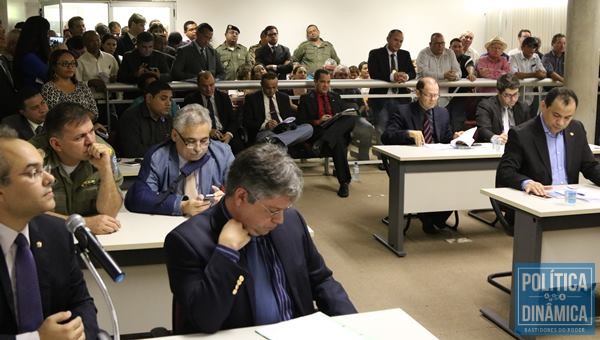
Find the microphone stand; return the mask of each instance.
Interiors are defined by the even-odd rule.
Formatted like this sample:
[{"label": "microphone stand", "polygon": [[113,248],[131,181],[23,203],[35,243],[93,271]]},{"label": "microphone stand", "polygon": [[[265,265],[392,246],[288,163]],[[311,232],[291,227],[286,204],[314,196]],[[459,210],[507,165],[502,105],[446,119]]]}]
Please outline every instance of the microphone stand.
[{"label": "microphone stand", "polygon": [[94,278],[102,294],[106,304],[109,308],[111,319],[113,331],[113,340],[120,340],[120,335],[118,321],[117,317],[116,310],[109,294],[106,286],[104,282],[100,276],[97,270],[92,263],[88,254],[86,250],[82,246],[78,245],[80,257]]}]

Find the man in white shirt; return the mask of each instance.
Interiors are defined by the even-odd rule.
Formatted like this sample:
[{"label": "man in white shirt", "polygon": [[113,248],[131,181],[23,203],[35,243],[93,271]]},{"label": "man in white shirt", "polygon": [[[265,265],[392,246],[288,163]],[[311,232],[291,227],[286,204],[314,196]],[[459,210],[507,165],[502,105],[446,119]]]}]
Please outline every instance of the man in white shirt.
[{"label": "man in white shirt", "polygon": [[[511,57],[510,62],[512,71],[518,79],[533,78],[543,79],[547,77],[547,72],[539,56],[536,52],[539,47],[539,44],[536,38],[532,37],[526,37],[521,44],[521,51]],[[538,96],[524,96],[524,103],[530,106],[530,112],[537,112],[539,105],[538,100]],[[521,91],[522,96],[525,90],[523,87]]]},{"label": "man in white shirt", "polygon": [[86,51],[78,58],[77,63],[76,77],[78,81],[82,81],[87,82],[88,86],[95,90],[94,98],[103,98],[107,83],[115,81],[119,67],[117,62],[113,55],[100,50],[100,36],[94,31],[86,31],[83,36],[83,40]]}]

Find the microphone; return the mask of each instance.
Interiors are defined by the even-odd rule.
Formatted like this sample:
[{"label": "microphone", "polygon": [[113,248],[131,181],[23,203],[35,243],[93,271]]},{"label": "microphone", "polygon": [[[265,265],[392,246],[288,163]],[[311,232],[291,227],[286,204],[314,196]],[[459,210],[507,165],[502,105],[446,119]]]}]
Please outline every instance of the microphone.
[{"label": "microphone", "polygon": [[120,269],[118,265],[104,249],[96,238],[87,227],[83,218],[79,214],[74,214],[67,217],[66,224],[67,230],[73,234],[78,241],[80,249],[90,253],[98,261],[114,282],[122,282],[125,277],[125,273]]}]

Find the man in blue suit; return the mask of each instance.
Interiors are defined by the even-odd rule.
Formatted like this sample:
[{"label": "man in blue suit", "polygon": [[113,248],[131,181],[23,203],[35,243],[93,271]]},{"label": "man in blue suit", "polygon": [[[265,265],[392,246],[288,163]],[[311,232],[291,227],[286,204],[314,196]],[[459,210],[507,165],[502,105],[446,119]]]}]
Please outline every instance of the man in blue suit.
[{"label": "man in blue suit", "polygon": [[16,132],[2,125],[0,129],[0,247],[0,290],[0,339],[14,339],[17,334],[22,338],[61,339],[97,339],[98,328],[94,303],[88,292],[75,253],[72,235],[68,232],[62,219],[44,214],[56,207],[52,187],[55,178],[43,169],[43,159],[39,153],[30,143],[17,138]]},{"label": "man in blue suit", "polygon": [[[450,122],[450,115],[446,108],[437,106],[439,95],[439,86],[436,80],[430,77],[423,77],[417,83],[416,90],[417,101],[407,104],[391,103],[388,107],[390,118],[381,139],[383,144],[415,145],[419,146],[432,143],[448,143],[462,133],[462,130],[453,134]],[[437,232],[434,225],[441,229],[447,227],[445,222],[451,212],[418,213],[418,217],[422,221],[424,232],[432,234]]]},{"label": "man in blue suit", "polygon": [[167,235],[165,242],[168,274],[175,301],[174,329],[175,333],[214,332],[218,330],[274,323],[314,313],[316,308],[329,315],[350,314],[356,311],[343,287],[337,282],[313,243],[302,215],[291,206],[302,192],[302,172],[282,148],[268,143],[253,146],[238,154],[229,171],[225,198],[203,213],[192,217]]}]

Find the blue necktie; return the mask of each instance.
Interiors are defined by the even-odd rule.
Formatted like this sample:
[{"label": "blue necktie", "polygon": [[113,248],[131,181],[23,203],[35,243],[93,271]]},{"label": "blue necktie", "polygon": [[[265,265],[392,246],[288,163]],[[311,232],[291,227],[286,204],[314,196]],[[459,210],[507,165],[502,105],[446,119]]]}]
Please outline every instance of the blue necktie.
[{"label": "blue necktie", "polygon": [[18,320],[18,325],[19,333],[30,332],[37,330],[43,322],[43,315],[40,290],[39,285],[35,261],[27,240],[23,234],[20,232],[15,241],[17,248],[15,263],[16,296],[17,300]]}]

